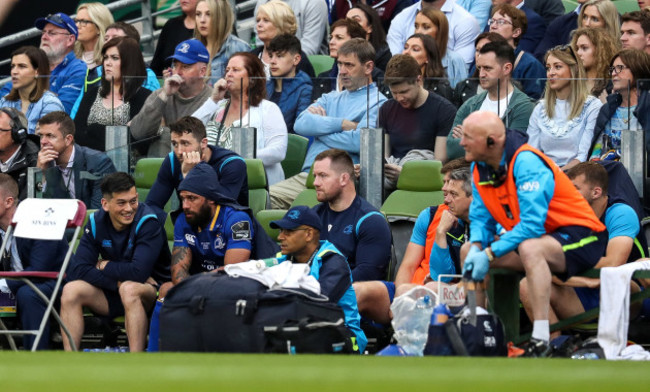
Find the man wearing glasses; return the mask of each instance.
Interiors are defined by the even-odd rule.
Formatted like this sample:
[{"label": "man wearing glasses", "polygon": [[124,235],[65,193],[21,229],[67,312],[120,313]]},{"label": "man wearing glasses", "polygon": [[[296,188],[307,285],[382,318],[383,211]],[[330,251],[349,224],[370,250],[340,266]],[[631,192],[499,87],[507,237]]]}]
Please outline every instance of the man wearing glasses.
[{"label": "man wearing glasses", "polygon": [[[74,21],[67,15],[63,13],[57,13],[36,20],[35,27],[42,30],[40,47],[47,55],[50,67],[50,91],[57,94],[67,113],[69,114],[83,87],[87,68],[86,64],[75,56],[73,49],[78,36],[78,30]],[[8,83],[0,92],[1,97],[5,95],[12,89],[12,83]]]}]

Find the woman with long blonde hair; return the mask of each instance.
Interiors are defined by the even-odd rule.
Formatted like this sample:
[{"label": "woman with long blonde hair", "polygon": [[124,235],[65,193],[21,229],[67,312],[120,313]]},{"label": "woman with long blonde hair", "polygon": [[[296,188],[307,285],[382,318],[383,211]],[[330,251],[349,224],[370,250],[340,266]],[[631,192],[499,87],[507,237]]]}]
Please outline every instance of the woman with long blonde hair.
[{"label": "woman with long blonde hair", "polygon": [[544,96],[535,107],[529,121],[528,133],[530,145],[541,150],[563,169],[567,170],[579,163],[587,160],[596,121],[602,102],[589,94],[585,78],[585,72],[570,44],[560,47],[556,47],[548,51],[545,57],[547,79]]},{"label": "woman with long blonde hair", "polygon": [[606,30],[609,35],[617,41],[620,39],[620,17],[615,5],[611,0],[590,0],[582,5],[578,19],[578,28],[582,27],[599,28]]},{"label": "woman with long blonde hair", "polygon": [[606,30],[598,28],[583,28],[576,29],[573,33],[571,44],[574,51],[577,55],[586,72],[587,83],[587,87],[591,94],[597,97],[604,103],[607,96],[606,87],[608,80],[610,80],[609,64],[612,57],[619,49],[618,41],[616,41],[608,34]]},{"label": "woman with long blonde hair", "polygon": [[80,4],[77,9],[76,16],[74,20],[78,30],[78,37],[74,49],[76,57],[84,61],[90,71],[102,63],[102,50],[106,28],[111,24],[115,22],[110,10],[104,4],[97,2]]}]

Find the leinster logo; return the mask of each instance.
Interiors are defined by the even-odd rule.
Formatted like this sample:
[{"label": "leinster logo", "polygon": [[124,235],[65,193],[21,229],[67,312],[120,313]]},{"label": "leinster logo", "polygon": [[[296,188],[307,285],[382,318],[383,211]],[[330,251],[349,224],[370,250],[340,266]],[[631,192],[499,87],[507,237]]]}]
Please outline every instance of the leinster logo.
[{"label": "leinster logo", "polygon": [[177,49],[178,52],[185,53],[185,55],[188,51],[190,47],[191,46],[187,43],[182,43]]},{"label": "leinster logo", "polygon": [[353,225],[349,225],[345,227],[343,231],[344,234],[352,234],[353,229],[352,226]]},{"label": "leinster logo", "polygon": [[220,234],[217,234],[217,235],[214,241],[213,248],[219,250],[224,248],[225,247],[225,243],[222,238]]},{"label": "leinster logo", "polygon": [[300,217],[300,211],[296,210],[292,210],[294,211],[290,211],[287,215],[289,219],[296,220]]}]

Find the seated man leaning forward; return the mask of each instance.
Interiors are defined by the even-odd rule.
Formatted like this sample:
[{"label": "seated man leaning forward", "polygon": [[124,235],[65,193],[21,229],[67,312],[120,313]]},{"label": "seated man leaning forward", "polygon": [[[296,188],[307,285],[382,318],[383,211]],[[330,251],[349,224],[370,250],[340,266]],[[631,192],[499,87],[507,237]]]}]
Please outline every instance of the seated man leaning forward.
[{"label": "seated man leaning forward", "polygon": [[183,213],[178,216],[174,229],[174,246],[172,250],[172,281],[164,284],[159,293],[162,299],[169,289],[191,275],[215,270],[225,265],[249,260],[252,248],[253,224],[247,213],[226,205],[218,204],[224,200],[231,200],[223,196],[214,168],[202,161],[192,169],[178,187]]},{"label": "seated man leaning forward", "polygon": [[[354,282],[354,286],[360,313],[365,317],[379,323],[385,324],[391,321],[390,305],[396,295],[398,296],[415,286],[438,280],[440,274],[458,274],[460,270],[460,249],[467,237],[469,206],[472,200],[471,179],[468,164],[461,158],[449,162],[441,169],[444,179],[443,191],[445,195],[444,204],[437,206],[428,207],[421,212],[414,226],[411,238],[394,282],[380,281]],[[438,285],[432,283],[429,288],[436,290]]]},{"label": "seated man leaning forward", "polygon": [[319,240],[322,226],[320,217],[307,206],[297,206],[290,209],[281,220],[271,221],[270,226],[275,229],[281,229],[278,238],[281,244],[282,257],[278,258],[280,262],[289,260],[295,263],[308,263],[310,267],[310,274],[319,281],[322,294],[328,297],[330,301],[337,304],[343,310],[345,317],[345,325],[355,337],[351,337],[354,348],[363,354],[368,341],[360,325],[360,318],[355,293],[352,284],[352,275],[345,257],[331,242]]},{"label": "seated man leaning forward", "polygon": [[[525,348],[525,356],[546,356],[550,354],[549,316],[551,296],[552,273],[565,280],[594,266],[605,252],[607,229],[563,171],[541,152],[526,143],[526,135],[505,128],[499,117],[493,112],[479,111],[469,115],[463,123],[463,134],[460,145],[465,149],[465,159],[472,162],[473,198],[470,208],[470,230],[471,246],[464,260],[463,273],[470,273],[473,281],[482,281],[487,273],[491,264],[495,267],[524,271],[531,299],[530,305],[533,322],[532,338]],[[495,240],[497,223],[507,231]]]},{"label": "seated man leaning forward", "polygon": [[[69,282],[64,286],[61,301],[61,317],[70,332],[78,348],[84,331],[83,307],[87,307],[97,314],[112,318],[124,315],[130,351],[142,351],[146,344],[148,319],[147,314],[154,304],[159,284],[169,280],[170,255],[163,225],[165,221],[154,214],[152,209],[144,204],[139,205],[134,179],[126,173],[119,172],[107,175],[101,183],[102,199],[102,208],[91,215],[68,271]],[[64,349],[70,350],[72,346],[63,332]]]}]

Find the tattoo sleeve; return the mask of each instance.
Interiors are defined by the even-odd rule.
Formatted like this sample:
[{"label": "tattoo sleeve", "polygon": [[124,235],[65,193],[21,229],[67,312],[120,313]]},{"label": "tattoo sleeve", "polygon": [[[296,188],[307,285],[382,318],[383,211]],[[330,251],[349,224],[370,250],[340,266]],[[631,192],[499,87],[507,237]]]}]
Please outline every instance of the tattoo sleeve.
[{"label": "tattoo sleeve", "polygon": [[173,284],[177,284],[184,279],[190,276],[189,271],[192,259],[192,254],[188,247],[174,247],[172,251],[171,269],[172,279]]}]

